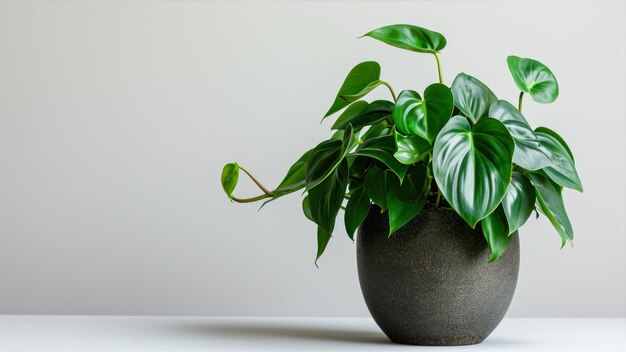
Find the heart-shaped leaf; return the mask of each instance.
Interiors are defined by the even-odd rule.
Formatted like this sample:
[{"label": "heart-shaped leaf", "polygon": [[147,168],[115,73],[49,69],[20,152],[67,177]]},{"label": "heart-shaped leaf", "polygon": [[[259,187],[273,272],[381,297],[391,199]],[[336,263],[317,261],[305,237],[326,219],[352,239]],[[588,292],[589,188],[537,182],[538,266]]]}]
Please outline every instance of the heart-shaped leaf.
[{"label": "heart-shaped leaf", "polygon": [[572,226],[566,212],[562,196],[560,191],[556,189],[549,179],[537,173],[532,173],[528,175],[535,188],[537,202],[542,213],[549,219],[553,226],[557,231],[562,241],[562,247],[568,240],[572,241],[574,236]]},{"label": "heart-shaped leaf", "polygon": [[522,173],[514,171],[512,174],[511,182],[503,199],[501,204],[508,223],[509,230],[509,234],[511,234],[521,227],[528,219],[534,209],[536,197],[534,189],[529,179]]},{"label": "heart-shaped leaf", "polygon": [[399,162],[394,156],[396,150],[396,146],[394,136],[388,135],[370,139],[359,146],[352,155],[359,156],[365,156],[373,158],[383,163],[388,167],[401,179],[402,181],[407,171],[407,166]]},{"label": "heart-shaped leaf", "polygon": [[492,262],[496,260],[508,249],[511,239],[504,211],[502,207],[498,206],[492,213],[482,220],[481,225],[484,236],[490,248],[490,253],[489,262]]},{"label": "heart-shaped leaf", "polygon": [[386,181],[386,173],[381,169],[377,167],[373,167],[368,170],[364,181],[364,185],[367,196],[371,199],[374,204],[378,205],[381,209],[381,211],[385,211],[387,208]]},{"label": "heart-shaped leaf", "polygon": [[575,189],[581,192],[583,191],[583,187],[575,167],[575,162],[569,148],[565,142],[556,132],[544,127],[540,127],[534,130],[542,145],[546,147],[550,152],[558,161],[555,165],[545,167],[543,170],[554,182],[564,187]]},{"label": "heart-shaped leaf", "polygon": [[348,182],[348,165],[346,160],[344,159],[337,168],[335,168],[331,174],[317,186],[308,191],[310,210],[310,215],[317,224],[319,226],[330,233],[334,230],[335,220],[344,198]]},{"label": "heart-shaped leaf", "polygon": [[448,121],[452,113],[454,106],[452,93],[449,88],[444,85],[439,83],[435,83],[426,88],[423,100],[417,92],[409,90],[402,91],[399,96],[392,113],[392,117],[398,131],[406,135],[417,134],[432,143],[435,139],[442,128]]},{"label": "heart-shaped leaf", "polygon": [[232,193],[237,185],[239,174],[239,167],[237,163],[229,163],[224,165],[221,176],[221,183],[224,190],[230,200],[232,196]]},{"label": "heart-shaped leaf", "polygon": [[482,118],[472,128],[466,118],[458,115],[451,118],[447,125],[441,131],[434,145],[433,158],[433,173],[438,186],[445,198],[456,211],[471,227],[475,227],[476,223],[491,213],[503,199],[511,179],[514,142],[505,126],[498,120],[491,118]]},{"label": "heart-shaped leaf", "polygon": [[413,164],[425,158],[433,148],[428,141],[417,135],[403,136],[393,129],[397,150],[394,154],[394,157],[403,164],[408,165]]},{"label": "heart-shaped leaf", "polygon": [[512,105],[506,101],[502,100],[498,100],[492,104],[489,110],[489,116],[500,120],[505,126],[513,138],[515,145],[515,151],[513,157],[513,162],[528,170],[538,170],[556,163],[550,152],[541,144],[539,139],[520,112]]},{"label": "heart-shaped leaf", "polygon": [[369,213],[370,205],[370,200],[365,191],[364,185],[353,191],[346,205],[345,215],[344,217],[346,230],[349,238],[353,240],[354,233],[364,220]]},{"label": "heart-shaped leaf", "polygon": [[455,106],[475,123],[482,117],[487,116],[491,104],[498,99],[495,95],[487,86],[477,79],[465,73],[460,73],[454,80],[451,88],[453,95]]},{"label": "heart-shaped leaf", "polygon": [[341,96],[348,96],[356,94],[360,92],[371,83],[380,79],[380,65],[376,62],[368,61],[356,65],[349,73],[342,85],[332,105],[324,117],[324,118],[329,116],[344,108],[351,103],[341,98]]},{"label": "heart-shaped leaf", "polygon": [[446,38],[441,34],[421,27],[405,24],[398,24],[382,27],[371,31],[364,35],[378,40],[392,46],[416,52],[425,53],[436,53],[443,49],[446,45]]},{"label": "heart-shaped leaf", "polygon": [[350,124],[343,133],[342,140],[332,138],[319,144],[311,150],[306,165],[306,174],[305,181],[306,191],[315,187],[327,177],[331,174],[344,158],[346,154],[353,144],[353,130]]},{"label": "heart-shaped leaf", "polygon": [[333,125],[331,129],[338,130],[344,129],[350,123],[356,131],[365,126],[375,124],[387,118],[392,113],[394,104],[392,102],[384,100],[377,100],[368,104],[367,102],[359,101],[351,105],[344,111]]},{"label": "heart-shaped leaf", "polygon": [[507,61],[509,69],[518,88],[522,91],[530,94],[534,101],[541,103],[549,103],[553,102],[557,99],[559,92],[559,88],[558,83],[554,75],[548,67],[536,60],[528,58],[523,58],[516,56],[508,56]]}]

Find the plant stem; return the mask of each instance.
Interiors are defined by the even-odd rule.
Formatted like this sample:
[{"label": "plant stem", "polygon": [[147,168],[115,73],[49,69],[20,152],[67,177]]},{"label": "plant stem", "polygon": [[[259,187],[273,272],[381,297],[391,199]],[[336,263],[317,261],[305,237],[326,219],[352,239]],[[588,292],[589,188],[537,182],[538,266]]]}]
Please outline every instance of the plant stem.
[{"label": "plant stem", "polygon": [[232,200],[238,203],[248,203],[253,202],[264,199],[272,197],[266,194],[263,194],[258,196],[250,198],[239,198],[232,196],[231,195],[231,200]]},{"label": "plant stem", "polygon": [[522,111],[522,102],[524,93],[525,92],[521,91],[519,96],[518,103],[518,109],[521,114]]},{"label": "plant stem", "polygon": [[273,197],[275,195],[274,194],[262,185],[250,172],[243,167],[241,166],[238,167],[245,172],[260,189],[269,197]]},{"label": "plant stem", "polygon": [[440,203],[441,197],[441,191],[440,189],[437,193],[436,204],[435,202],[435,207],[438,208]]},{"label": "plant stem", "polygon": [[443,84],[443,77],[442,72],[440,59],[437,52],[435,52],[433,53],[436,59],[437,63],[438,73],[439,79],[439,83]]},{"label": "plant stem", "polygon": [[383,85],[385,85],[389,90],[391,94],[394,101],[395,103],[397,100],[397,98],[393,89],[387,82],[383,81],[381,81]]}]

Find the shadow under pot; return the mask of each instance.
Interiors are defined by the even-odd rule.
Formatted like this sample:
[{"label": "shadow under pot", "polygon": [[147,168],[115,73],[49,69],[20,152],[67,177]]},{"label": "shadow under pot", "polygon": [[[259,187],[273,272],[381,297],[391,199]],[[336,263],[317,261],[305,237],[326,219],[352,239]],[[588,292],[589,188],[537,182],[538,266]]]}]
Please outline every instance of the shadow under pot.
[{"label": "shadow under pot", "polygon": [[474,230],[455,212],[449,208],[424,209],[412,220],[388,238],[389,225],[387,213],[381,214],[378,206],[372,206],[357,235],[357,264],[360,284],[365,301],[372,316],[380,328],[393,342],[405,344],[428,345],[464,345],[480,343],[493,331],[503,318],[511,302],[517,282],[519,267],[519,240],[517,230],[512,236],[509,249],[495,262],[488,263],[489,250],[479,225]]}]

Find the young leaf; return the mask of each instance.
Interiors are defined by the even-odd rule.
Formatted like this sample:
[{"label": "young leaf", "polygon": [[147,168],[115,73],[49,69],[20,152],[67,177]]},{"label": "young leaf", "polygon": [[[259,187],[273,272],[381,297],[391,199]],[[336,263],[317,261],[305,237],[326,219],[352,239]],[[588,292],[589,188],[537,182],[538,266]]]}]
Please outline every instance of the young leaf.
[{"label": "young leaf", "polygon": [[394,104],[392,102],[383,100],[377,100],[370,103],[360,101],[351,105],[344,111],[333,125],[332,129],[340,130],[345,128],[348,124],[352,124],[353,128],[356,130],[368,125],[372,125],[386,119],[392,112]]},{"label": "young leaf", "polygon": [[487,86],[477,79],[465,73],[460,73],[454,80],[451,88],[454,100],[454,104],[458,109],[475,123],[481,118],[487,116],[491,104],[498,99],[495,95]]},{"label": "young leaf", "polygon": [[496,260],[508,249],[511,239],[504,211],[502,207],[498,206],[492,213],[482,220],[481,224],[483,233],[490,249],[490,255],[489,262],[492,262]]},{"label": "young leaf", "polygon": [[334,228],[336,217],[342,204],[348,183],[348,165],[346,160],[343,160],[337,168],[332,172],[330,176],[323,181],[318,186],[311,189],[308,192],[311,215],[316,224],[331,233]]},{"label": "young leaf", "polygon": [[559,88],[558,83],[554,75],[548,67],[536,60],[528,58],[523,58],[515,56],[508,56],[507,61],[509,69],[518,88],[522,91],[530,94],[534,101],[541,103],[552,103],[557,99],[559,92]]},{"label": "young leaf", "polygon": [[438,186],[445,198],[456,211],[471,227],[475,227],[477,222],[493,212],[504,196],[510,182],[512,170],[512,160],[514,149],[514,142],[506,128],[500,121],[492,118],[482,118],[472,128],[466,118],[458,115],[451,118],[447,125],[441,131],[434,145],[433,158],[433,173]]},{"label": "young leaf", "polygon": [[407,171],[407,166],[402,164],[393,156],[396,151],[396,146],[394,138],[392,135],[388,135],[370,139],[359,146],[352,155],[370,157],[378,160],[387,165],[402,181]]},{"label": "young leaf", "polygon": [[342,140],[332,138],[319,144],[312,149],[306,164],[306,171],[305,182],[306,190],[310,190],[326,179],[337,167],[340,163],[353,144],[353,130],[350,124],[343,133]]},{"label": "young leaf", "polygon": [[344,217],[346,230],[350,239],[353,240],[354,233],[364,220],[368,214],[370,207],[370,200],[365,191],[364,185],[355,189],[352,193],[347,203]]},{"label": "young leaf", "polygon": [[581,192],[583,191],[583,187],[575,167],[575,162],[569,148],[565,142],[556,132],[544,127],[540,127],[535,130],[535,132],[543,146],[545,146],[558,161],[559,162],[554,165],[543,168],[543,171],[556,183],[562,186],[577,190]]},{"label": "young leaf", "polygon": [[332,236],[332,232],[330,232],[319,226],[317,228],[317,251],[315,263],[317,266],[317,262],[325,250],[329,241]]},{"label": "young leaf", "polygon": [[444,85],[439,83],[435,83],[426,88],[423,100],[417,92],[409,90],[402,91],[399,96],[392,114],[393,121],[400,132],[406,135],[417,134],[432,143],[435,139],[439,132],[448,121],[452,113],[454,106],[452,93],[449,88]]},{"label": "young leaf", "polygon": [[377,205],[381,208],[381,211],[385,211],[387,209],[386,180],[386,173],[381,169],[377,167],[371,167],[367,173],[365,178],[364,185],[367,196]]},{"label": "young leaf", "polygon": [[492,104],[489,110],[489,116],[500,120],[505,126],[513,138],[515,145],[515,151],[513,157],[513,162],[528,170],[538,170],[548,166],[553,165],[557,162],[549,151],[541,144],[539,139],[526,120],[518,110],[518,109],[506,101],[502,100],[498,100]]},{"label": "young leaf", "polygon": [[224,190],[230,200],[232,196],[232,193],[237,185],[239,174],[239,167],[237,163],[229,163],[224,165],[221,176],[221,183]]},{"label": "young leaf", "polygon": [[443,49],[446,45],[446,38],[441,34],[421,27],[405,24],[398,24],[382,27],[371,31],[364,35],[378,40],[392,46],[416,52],[425,53],[436,53]]},{"label": "young leaf", "polygon": [[341,96],[352,95],[359,93],[366,87],[373,82],[379,80],[380,76],[380,66],[377,62],[367,61],[368,62],[363,62],[355,66],[349,73],[342,85],[332,105],[323,118],[327,117],[341,110],[351,103],[341,98]]},{"label": "young leaf", "polygon": [[431,143],[417,135],[404,136],[400,134],[394,129],[394,137],[396,144],[397,150],[394,154],[394,157],[403,164],[408,165],[413,164],[425,158],[432,149]]},{"label": "young leaf", "polygon": [[531,173],[528,175],[535,188],[537,202],[539,205],[541,211],[546,215],[561,238],[563,247],[567,241],[573,241],[573,230],[569,219],[566,212],[562,197],[561,192],[555,188],[549,179],[537,173]]},{"label": "young leaf", "polygon": [[509,234],[513,233],[525,223],[534,209],[536,197],[535,194],[534,189],[530,181],[524,174],[514,171],[512,175],[511,182],[503,199],[501,204],[509,226]]}]

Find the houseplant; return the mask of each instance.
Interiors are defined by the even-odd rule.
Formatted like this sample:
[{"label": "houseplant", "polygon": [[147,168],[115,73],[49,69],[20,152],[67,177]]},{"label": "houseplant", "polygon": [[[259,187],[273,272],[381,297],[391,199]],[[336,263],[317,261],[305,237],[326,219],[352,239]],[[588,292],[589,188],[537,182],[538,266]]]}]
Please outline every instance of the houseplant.
[{"label": "houseplant", "polygon": [[[303,193],[303,214],[317,225],[317,261],[324,251],[334,230],[337,215],[343,209],[346,232],[351,240],[358,228],[357,255],[360,282],[367,305],[377,323],[392,340],[401,343],[453,345],[480,342],[497,326],[508,308],[516,285],[519,262],[518,230],[534,212],[546,215],[564,244],[573,240],[573,230],[565,210],[561,193],[564,187],[582,191],[582,185],[576,171],[573,155],[565,142],[556,132],[544,127],[532,129],[522,114],[522,103],[526,94],[538,103],[550,103],[556,100],[560,89],[553,73],[539,61],[513,56],[507,58],[508,68],[520,92],[516,106],[498,98],[483,82],[465,73],[458,74],[449,87],[444,82],[439,55],[447,40],[439,33],[411,25],[391,25],[374,30],[364,35],[395,47],[435,56],[439,81],[424,88],[423,95],[413,90],[403,90],[397,95],[389,83],[382,81],[379,63],[371,61],[361,62],[348,73],[324,119],[339,113],[332,126],[330,138],[307,151],[290,167],[281,183],[273,190],[267,189],[246,169],[235,162],[223,167],[221,182],[228,199],[241,203],[264,201],[263,205],[290,193]],[[241,170],[261,188],[262,194],[248,199],[233,195]],[[388,89],[391,100],[364,101],[367,94],[379,87]]]}]

